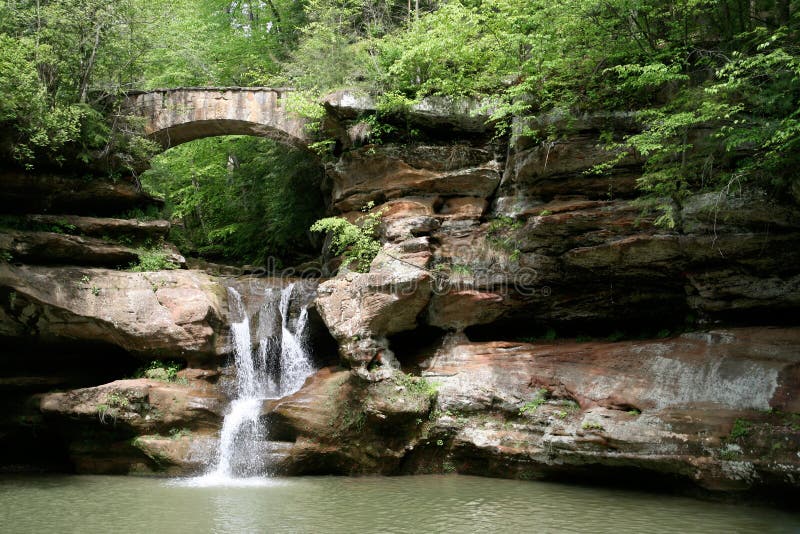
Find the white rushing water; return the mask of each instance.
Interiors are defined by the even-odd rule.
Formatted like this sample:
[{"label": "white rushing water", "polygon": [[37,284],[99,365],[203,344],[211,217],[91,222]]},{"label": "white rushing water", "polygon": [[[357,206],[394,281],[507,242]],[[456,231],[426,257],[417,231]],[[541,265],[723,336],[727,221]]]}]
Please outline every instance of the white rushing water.
[{"label": "white rushing water", "polygon": [[301,310],[293,332],[289,327],[289,310],[291,295],[294,283],[281,292],[280,305],[281,325],[280,372],[280,397],[285,396],[300,389],[308,376],[314,372],[311,360],[308,354],[307,340],[304,336],[307,332],[308,310],[305,306]]},{"label": "white rushing water", "polygon": [[267,474],[271,445],[266,439],[266,430],[261,418],[263,400],[285,397],[297,391],[314,370],[308,347],[308,309],[303,305],[294,326],[290,320],[290,308],[296,285],[291,284],[281,290],[268,290],[260,312],[256,347],[252,345],[251,318],[239,292],[232,288],[228,288],[231,322],[231,336],[235,362],[236,378],[232,401],[223,421],[215,464],[206,475],[194,480],[199,485],[228,485],[253,484],[253,478]]}]

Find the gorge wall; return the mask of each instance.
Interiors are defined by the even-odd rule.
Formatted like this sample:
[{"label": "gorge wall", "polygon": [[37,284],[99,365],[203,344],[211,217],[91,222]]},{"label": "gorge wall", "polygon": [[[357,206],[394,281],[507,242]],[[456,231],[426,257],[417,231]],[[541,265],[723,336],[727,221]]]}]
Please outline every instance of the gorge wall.
[{"label": "gorge wall", "polygon": [[[317,287],[319,370],[297,394],[264,403],[263,417],[281,453],[274,460],[274,472],[290,474],[335,474],[455,472],[521,478],[638,479],[711,490],[796,492],[800,475],[800,272],[800,208],[755,190],[701,193],[674,206],[675,228],[658,227],[636,200],[642,161],[630,153],[609,177],[588,172],[613,156],[599,147],[600,131],[625,132],[632,127],[625,116],[586,116],[568,126],[555,117],[541,119],[561,132],[556,142],[493,139],[491,132],[444,113],[415,117],[416,138],[377,139],[364,134],[356,109],[338,102],[328,110],[339,133],[337,157],[326,166],[332,212],[353,220],[369,201],[382,211],[382,249],[366,273],[343,271]],[[0,232],[0,334],[3,340],[5,421],[0,422],[0,439],[16,452],[5,464],[41,465],[45,451],[58,467],[85,472],[196,472],[214,444],[226,402],[227,306],[224,284],[240,283],[243,295],[263,282],[219,277],[193,269],[137,273],[108,268],[127,264],[131,246],[90,235],[91,223],[105,226],[97,235],[112,234],[111,226],[133,227],[119,219],[90,220],[78,181],[63,199],[4,210],[27,214],[37,225]],[[122,379],[153,359],[177,359],[187,365],[172,382],[155,372],[138,379]],[[73,234],[42,229],[42,211],[60,217],[45,223],[84,229]],[[130,187],[118,184],[130,206],[152,202]],[[9,174],[2,179],[7,191],[16,183]],[[152,223],[154,235],[167,223]],[[48,436],[50,445],[31,446]]]}]

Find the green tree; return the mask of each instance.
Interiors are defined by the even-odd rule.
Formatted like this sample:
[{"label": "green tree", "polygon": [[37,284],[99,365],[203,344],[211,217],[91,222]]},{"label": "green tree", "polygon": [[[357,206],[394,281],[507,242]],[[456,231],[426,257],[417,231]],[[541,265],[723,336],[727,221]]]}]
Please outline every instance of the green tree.
[{"label": "green tree", "polygon": [[324,211],[320,185],[321,171],[317,163],[306,152],[285,147],[270,140],[252,137],[231,136],[202,139],[173,148],[154,159],[152,168],[141,176],[146,189],[165,198],[173,216],[183,222],[184,234],[173,236],[184,250],[197,252],[207,257],[237,262],[265,262],[269,256],[276,256],[290,262],[298,261],[314,251],[307,229]]}]

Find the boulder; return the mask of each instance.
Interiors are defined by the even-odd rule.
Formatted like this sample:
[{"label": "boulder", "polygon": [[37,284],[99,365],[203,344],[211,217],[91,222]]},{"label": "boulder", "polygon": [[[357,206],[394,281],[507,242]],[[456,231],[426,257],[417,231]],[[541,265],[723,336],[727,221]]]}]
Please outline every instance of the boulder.
[{"label": "boulder", "polygon": [[220,426],[223,404],[219,391],[203,380],[180,382],[171,382],[153,379],[142,378],[120,380],[99,386],[46,394],[41,397],[40,409],[47,417],[57,417],[64,420],[78,420],[99,425],[112,424],[117,427],[129,430],[134,434],[167,433],[170,429],[215,430]]},{"label": "boulder", "polygon": [[300,391],[286,398],[265,403],[264,416],[268,421],[271,439],[293,443],[286,454],[275,467],[277,473],[298,474],[357,474],[376,473],[389,474],[397,472],[404,456],[424,435],[435,393],[425,381],[397,372],[381,381],[367,381],[348,371],[325,368],[316,373]]},{"label": "boulder", "polygon": [[387,336],[400,332],[411,330],[417,326],[417,317],[428,303],[431,293],[431,275],[426,266],[430,257],[429,251],[404,253],[400,246],[387,246],[374,260],[368,273],[347,272],[321,284],[318,288],[316,306],[329,331],[339,344],[340,356],[348,365],[366,371],[368,367],[395,367],[397,363],[388,347]]},{"label": "boulder", "polygon": [[100,386],[47,394],[41,397],[40,408],[50,426],[57,429],[59,440],[66,445],[68,457],[78,473],[143,473],[162,472],[185,475],[197,472],[212,460],[216,444],[215,435],[220,426],[223,404],[218,390],[202,379],[194,378],[203,375],[202,371],[183,371],[179,382],[145,379],[120,380]]},{"label": "boulder", "polygon": [[[205,470],[214,457],[219,440],[213,435],[187,432],[164,436],[159,434],[138,436],[131,441],[131,445],[139,452],[145,456],[146,460],[137,457],[133,458],[128,472],[132,474],[145,474],[156,473],[169,476],[183,476],[200,474]],[[92,465],[93,469],[88,470],[85,457],[78,457],[74,459],[79,471],[97,473],[96,467]]]},{"label": "boulder", "polygon": [[195,367],[215,366],[217,357],[227,351],[220,333],[225,329],[226,297],[223,289],[214,279],[202,273],[190,271],[129,272],[72,267],[41,267],[0,264],[0,291],[4,297],[0,303],[0,335],[48,340],[100,341],[119,347],[143,359],[162,358],[181,358]]}]

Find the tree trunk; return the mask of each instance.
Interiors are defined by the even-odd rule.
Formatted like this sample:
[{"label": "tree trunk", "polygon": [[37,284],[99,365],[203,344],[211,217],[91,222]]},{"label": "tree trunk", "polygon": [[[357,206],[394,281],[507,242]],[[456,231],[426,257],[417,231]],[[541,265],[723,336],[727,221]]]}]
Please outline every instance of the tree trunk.
[{"label": "tree trunk", "polygon": [[275,20],[276,31],[280,32],[282,23],[280,14],[275,5],[273,0],[267,0],[267,3],[272,13]]},{"label": "tree trunk", "polygon": [[95,34],[95,37],[92,50],[81,78],[80,87],[79,86],[80,103],[86,103],[88,99],[88,89],[96,57],[97,51],[99,47],[102,28],[102,24],[98,24]]},{"label": "tree trunk", "polygon": [[791,17],[791,0],[780,0],[777,2],[778,14],[777,18],[779,26],[787,25],[790,23]]}]

